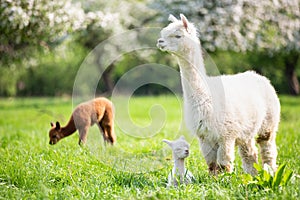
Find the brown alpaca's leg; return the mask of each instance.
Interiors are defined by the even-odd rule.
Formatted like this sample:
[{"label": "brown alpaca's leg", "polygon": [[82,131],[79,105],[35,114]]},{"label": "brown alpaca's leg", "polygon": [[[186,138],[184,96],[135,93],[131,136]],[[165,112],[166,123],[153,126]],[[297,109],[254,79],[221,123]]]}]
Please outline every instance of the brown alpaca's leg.
[{"label": "brown alpaca's leg", "polygon": [[100,126],[102,130],[104,140],[113,144],[116,142],[116,136],[114,130],[114,125],[113,116],[111,112],[105,112],[105,113],[102,119],[99,123]]},{"label": "brown alpaca's leg", "polygon": [[80,145],[84,145],[86,143],[87,139],[87,135],[89,128],[87,125],[86,127],[80,128],[78,129],[79,133],[79,140],[78,144]]},{"label": "brown alpaca's leg", "polygon": [[113,128],[111,125],[102,125],[104,124],[100,125],[103,131],[103,136],[104,140],[112,144],[114,144],[116,142],[116,138],[114,133]]}]

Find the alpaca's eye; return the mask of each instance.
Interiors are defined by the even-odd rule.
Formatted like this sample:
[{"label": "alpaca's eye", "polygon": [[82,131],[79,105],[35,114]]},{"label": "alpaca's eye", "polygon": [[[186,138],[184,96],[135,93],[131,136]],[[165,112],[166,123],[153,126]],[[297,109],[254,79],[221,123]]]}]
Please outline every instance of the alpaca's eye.
[{"label": "alpaca's eye", "polygon": [[175,35],[175,38],[179,38],[178,39],[182,37],[179,35]]}]

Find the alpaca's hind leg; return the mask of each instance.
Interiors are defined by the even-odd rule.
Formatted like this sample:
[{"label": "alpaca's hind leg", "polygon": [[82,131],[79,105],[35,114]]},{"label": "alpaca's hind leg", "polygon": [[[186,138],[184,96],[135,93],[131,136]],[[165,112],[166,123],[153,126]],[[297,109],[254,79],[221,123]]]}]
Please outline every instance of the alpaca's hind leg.
[{"label": "alpaca's hind leg", "polygon": [[218,144],[210,144],[209,142],[202,140],[204,139],[199,139],[201,151],[205,159],[208,166],[209,173],[213,175],[216,175],[217,173],[217,156]]},{"label": "alpaca's hind leg", "polygon": [[114,127],[112,125],[104,124],[101,123],[100,126],[102,130],[103,138],[106,141],[112,144],[114,144],[116,140],[116,138],[114,132]]},{"label": "alpaca's hind leg", "polygon": [[86,143],[87,139],[87,135],[89,128],[87,125],[86,127],[80,128],[78,129],[79,133],[79,145],[84,145]]},{"label": "alpaca's hind leg", "polygon": [[257,172],[253,165],[255,163],[257,163],[257,149],[255,145],[255,141],[254,139],[239,145],[239,153],[242,159],[243,167],[244,171],[247,173],[252,174],[250,175],[255,175]]},{"label": "alpaca's hind leg", "polygon": [[264,134],[260,134],[258,138],[257,137],[257,141],[260,146],[260,151],[263,165],[264,164],[268,164],[275,172],[277,169],[276,160],[277,156],[276,141],[275,142],[276,137],[276,133],[274,132],[267,132]]},{"label": "alpaca's hind leg", "polygon": [[224,170],[228,172],[232,172],[233,170],[234,153],[235,145],[235,140],[228,140],[221,143],[219,143],[219,147],[217,153],[217,159],[218,167],[218,171],[222,171]]},{"label": "alpaca's hind leg", "polygon": [[114,123],[112,113],[106,111],[102,119],[99,123],[100,128],[101,127],[104,140],[113,144],[116,142],[116,136],[114,130]]}]

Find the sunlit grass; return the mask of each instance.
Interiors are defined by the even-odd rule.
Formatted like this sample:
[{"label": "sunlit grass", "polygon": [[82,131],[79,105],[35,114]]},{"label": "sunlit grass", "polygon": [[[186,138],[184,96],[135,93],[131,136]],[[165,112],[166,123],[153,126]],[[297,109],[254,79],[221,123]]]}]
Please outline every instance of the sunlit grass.
[{"label": "sunlit grass", "polygon": [[[88,144],[84,147],[78,147],[78,132],[64,139],[54,146],[48,144],[48,131],[50,127],[50,121],[59,121],[65,125],[72,111],[72,100],[68,98],[37,98],[15,99],[0,99],[0,199],[115,199],[205,199],[270,199],[298,199],[300,194],[299,190],[300,184],[299,177],[293,177],[287,186],[275,191],[262,188],[250,187],[244,180],[240,159],[237,154],[236,163],[234,174],[225,174],[215,178],[208,175],[205,162],[200,152],[197,140],[190,135],[182,123],[182,116],[181,99],[169,96],[163,97],[136,97],[129,100],[129,115],[134,124],[142,127],[145,132],[136,132],[132,129],[126,130],[116,124],[116,130],[118,141],[115,147],[105,146],[97,127],[92,127],[89,132]],[[300,116],[300,98],[281,96],[282,110],[281,122],[277,138],[278,152],[278,164],[287,163],[286,168],[293,171],[295,175],[300,174]],[[166,189],[167,176],[172,167],[171,152],[161,140],[165,138],[174,139],[181,134],[185,135],[191,144],[191,153],[186,164],[188,168],[196,177],[195,183],[190,185],[177,188]],[[146,128],[155,121],[155,118],[165,119],[163,126],[156,133]],[[116,110],[120,115],[126,117],[127,110]],[[150,110],[154,104],[160,105],[160,110]],[[161,116],[161,110],[166,114]]]}]

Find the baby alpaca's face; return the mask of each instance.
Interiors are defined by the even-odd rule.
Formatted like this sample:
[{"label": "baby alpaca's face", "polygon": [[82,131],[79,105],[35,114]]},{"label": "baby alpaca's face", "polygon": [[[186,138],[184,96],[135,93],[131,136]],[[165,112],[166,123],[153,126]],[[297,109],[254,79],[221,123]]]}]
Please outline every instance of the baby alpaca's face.
[{"label": "baby alpaca's face", "polygon": [[171,148],[173,152],[174,158],[175,159],[183,159],[189,156],[189,147],[190,147],[189,143],[185,140],[184,136],[181,136],[180,138],[174,141],[172,141],[164,139],[163,142],[167,143]]},{"label": "baby alpaca's face", "polygon": [[178,140],[174,142],[172,148],[173,151],[175,156],[178,158],[185,158],[189,156],[189,144],[184,140]]}]

